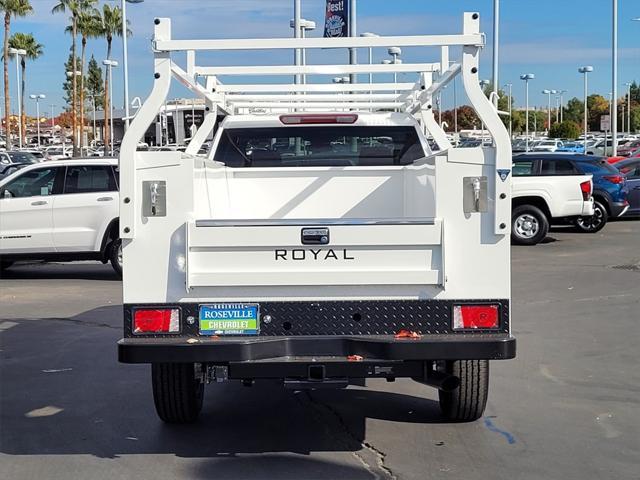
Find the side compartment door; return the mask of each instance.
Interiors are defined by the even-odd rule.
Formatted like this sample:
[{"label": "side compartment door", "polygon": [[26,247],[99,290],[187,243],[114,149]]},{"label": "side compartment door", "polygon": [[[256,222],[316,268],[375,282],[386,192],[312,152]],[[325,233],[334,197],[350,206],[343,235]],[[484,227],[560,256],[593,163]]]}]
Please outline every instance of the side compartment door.
[{"label": "side compartment door", "polygon": [[99,249],[105,228],[113,218],[117,217],[118,197],[116,182],[112,167],[108,165],[84,165],[80,164],[67,166],[66,171],[63,194],[55,199],[53,211],[53,234],[56,251],[61,252],[93,252]]},{"label": "side compartment door", "polygon": [[52,206],[55,198],[62,188],[64,168],[56,167],[32,169],[22,174],[0,189],[0,254],[29,254],[54,252]]}]

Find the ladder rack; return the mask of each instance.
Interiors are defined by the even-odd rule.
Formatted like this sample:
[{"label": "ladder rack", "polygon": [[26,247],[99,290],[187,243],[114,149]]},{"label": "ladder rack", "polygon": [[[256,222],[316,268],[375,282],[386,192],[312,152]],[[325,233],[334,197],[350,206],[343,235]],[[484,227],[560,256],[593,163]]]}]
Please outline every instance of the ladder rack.
[{"label": "ladder rack", "polygon": [[[463,33],[458,35],[427,35],[370,37],[322,38],[179,40],[171,39],[171,19],[156,17],[153,41],[155,82],[152,92],[137,114],[123,141],[121,152],[121,170],[126,172],[122,186],[124,199],[135,192],[135,163],[137,143],[154,121],[168,94],[172,78],[176,79],[198,97],[204,99],[207,113],[186,152],[195,154],[213,129],[220,115],[302,112],[361,111],[375,112],[396,111],[415,116],[426,132],[433,137],[442,153],[453,148],[433,114],[433,98],[459,74],[468,99],[494,140],[496,175],[496,195],[509,193],[510,184],[499,178],[511,169],[510,140],[494,106],[485,96],[479,84],[479,54],[486,41],[480,30],[479,13],[467,12],[463,18]],[[440,48],[440,57],[437,62],[345,65],[269,65],[201,66],[196,61],[198,53],[204,51],[281,50],[392,47]],[[332,83],[332,77],[350,75],[354,78],[371,74],[380,75],[414,74],[415,82],[376,82]],[[508,231],[510,206],[497,201],[494,227],[497,235]],[[133,238],[133,205],[126,204],[121,207],[121,238]],[[282,81],[282,76],[313,77],[310,83],[287,83]],[[450,47],[461,47],[462,53],[460,61],[450,61]],[[181,68],[172,56],[180,52],[186,53],[186,68]],[[279,83],[247,83],[247,78],[267,78]]]}]

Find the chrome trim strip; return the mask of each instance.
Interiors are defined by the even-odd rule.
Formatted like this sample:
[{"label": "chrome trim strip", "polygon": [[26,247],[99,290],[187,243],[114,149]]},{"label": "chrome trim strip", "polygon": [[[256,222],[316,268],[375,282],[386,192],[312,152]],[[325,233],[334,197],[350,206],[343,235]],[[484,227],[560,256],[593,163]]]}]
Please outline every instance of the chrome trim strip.
[{"label": "chrome trim strip", "polygon": [[218,220],[195,220],[195,227],[259,227],[282,226],[295,226],[306,227],[336,225],[356,226],[379,225],[435,225],[435,218],[381,218],[379,219],[260,219],[240,219]]}]

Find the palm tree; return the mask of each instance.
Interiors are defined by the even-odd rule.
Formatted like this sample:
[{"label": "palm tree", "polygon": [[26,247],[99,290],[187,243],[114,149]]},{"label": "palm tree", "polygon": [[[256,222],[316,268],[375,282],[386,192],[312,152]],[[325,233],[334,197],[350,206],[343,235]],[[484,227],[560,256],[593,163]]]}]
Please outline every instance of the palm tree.
[{"label": "palm tree", "polygon": [[78,156],[77,128],[77,82],[76,73],[77,69],[76,58],[76,41],[78,30],[78,18],[82,11],[87,10],[97,0],[58,0],[58,2],[52,9],[52,13],[66,13],[67,11],[71,13],[72,52],[73,60],[72,85],[72,117],[73,139],[73,155]]},{"label": "palm tree", "polygon": [[[120,8],[116,6],[112,8],[108,4],[104,4],[101,18],[102,24],[102,36],[107,40],[107,59],[111,59],[112,43],[114,35],[122,37],[122,12]],[[109,80],[109,76],[105,67],[105,78],[104,105],[105,119],[104,123],[105,129],[104,142],[106,146],[109,143],[112,132],[109,132],[109,121],[111,113],[111,105]],[[131,36],[131,31],[127,28],[127,36]]]},{"label": "palm tree", "polygon": [[[83,151],[85,119],[84,121],[85,107],[85,93],[84,68],[86,57],[86,46],[89,37],[94,38],[100,36],[102,28],[100,15],[96,9],[85,4],[85,9],[80,12],[77,19],[77,28],[81,36],[81,63],[79,71],[81,72],[80,79],[80,93],[79,97],[80,115],[80,127],[81,129],[79,151]],[[72,26],[68,26],[66,31],[72,33]]]},{"label": "palm tree", "polygon": [[23,142],[24,141],[26,132],[25,94],[26,74],[26,59],[35,60],[43,54],[43,45],[38,43],[35,39],[32,34],[16,33],[9,39],[9,47],[16,49],[21,49],[26,51],[26,55],[21,57],[22,82],[21,97],[21,109],[22,115],[20,120],[22,127]]},{"label": "palm tree", "polygon": [[6,139],[8,150],[11,146],[10,123],[10,108],[9,85],[8,65],[9,59],[9,40],[11,17],[23,17],[32,12],[33,8],[30,4],[29,0],[0,0],[0,12],[4,12],[4,44],[3,48],[4,70],[4,91]]}]

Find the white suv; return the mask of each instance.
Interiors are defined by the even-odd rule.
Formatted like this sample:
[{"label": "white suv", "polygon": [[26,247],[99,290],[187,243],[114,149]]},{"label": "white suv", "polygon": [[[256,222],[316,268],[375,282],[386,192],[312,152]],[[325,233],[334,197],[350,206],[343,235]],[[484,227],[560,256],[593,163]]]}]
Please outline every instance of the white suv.
[{"label": "white suv", "polygon": [[118,162],[113,159],[75,159],[39,163],[25,167],[0,181],[0,269],[8,268],[17,260],[51,260],[60,261],[97,260],[107,264],[109,260],[119,276],[122,272],[121,246],[118,234],[119,197],[118,190]]}]

